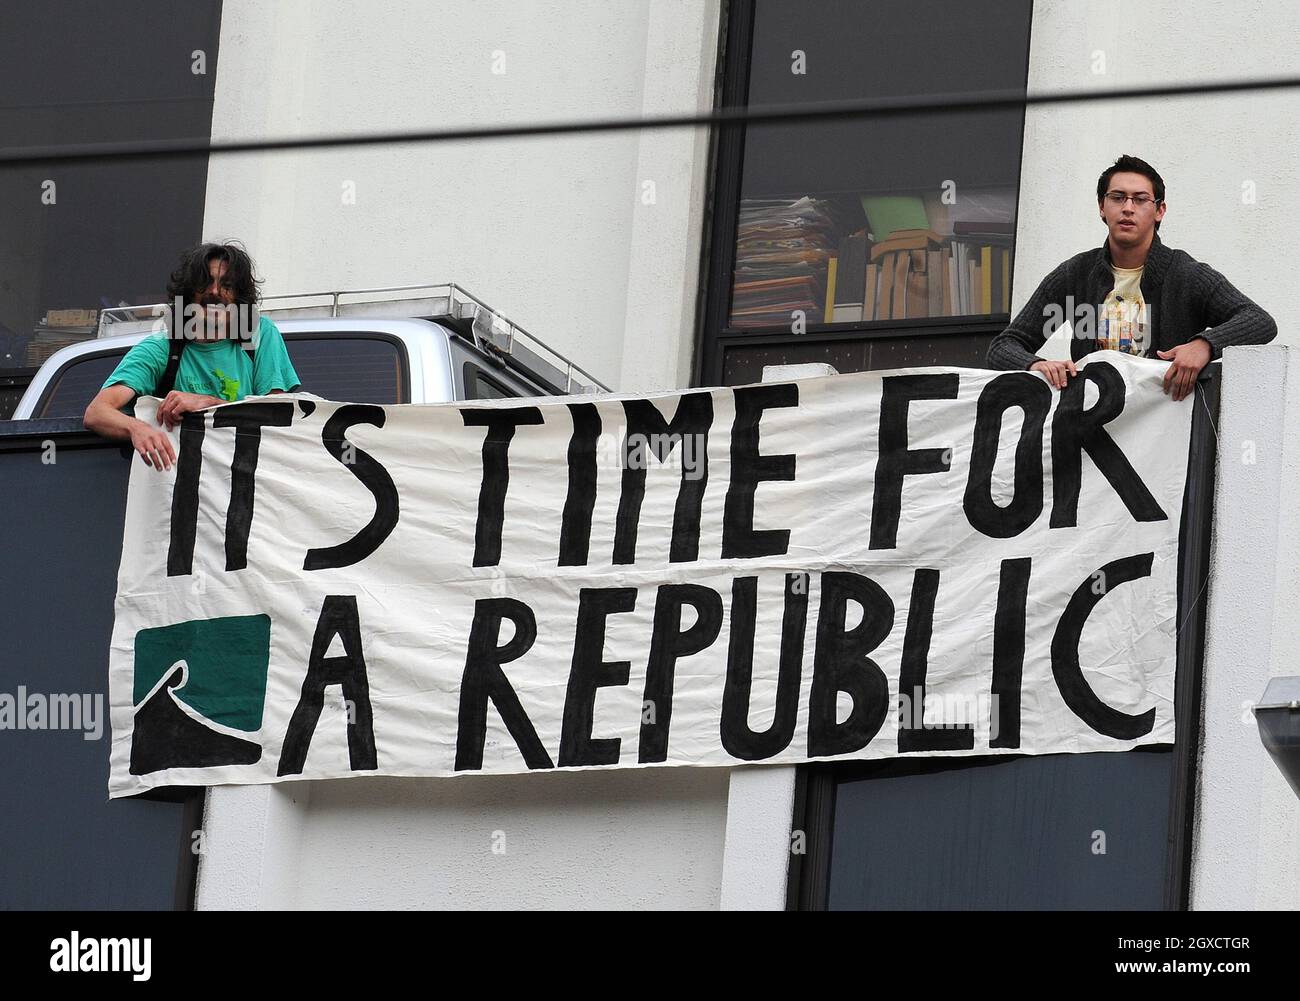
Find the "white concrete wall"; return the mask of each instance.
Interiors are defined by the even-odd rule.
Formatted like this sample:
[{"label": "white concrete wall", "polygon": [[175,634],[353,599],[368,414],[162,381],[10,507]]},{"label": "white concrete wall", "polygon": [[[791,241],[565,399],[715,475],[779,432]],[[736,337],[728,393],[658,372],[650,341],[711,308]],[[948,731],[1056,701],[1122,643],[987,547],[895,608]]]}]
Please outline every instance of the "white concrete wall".
[{"label": "white concrete wall", "polygon": [[[707,179],[707,136],[690,129],[215,157],[210,168],[204,236],[244,239],[267,279],[265,294],[455,280],[613,386],[628,391],[680,388],[688,385]],[[536,776],[469,776],[437,780],[361,779],[255,788],[213,788],[208,796],[198,894],[200,909],[282,907],[717,908],[720,903],[729,782],[727,770],[685,768]],[[212,138],[261,137],[638,116],[711,109],[720,14],[718,0],[542,0],[439,3],[225,1]],[[343,182],[355,182],[356,204],[342,201]]]},{"label": "white concrete wall", "polygon": [[610,772],[566,772],[512,776],[462,776],[440,779],[359,778],[250,787],[213,787],[208,795],[197,901],[198,909],[717,909],[720,901],[728,769],[660,768]]},{"label": "white concrete wall", "polygon": [[[456,281],[618,390],[682,389],[689,379],[707,170],[707,136],[703,130],[678,129],[468,142],[412,144],[227,156],[211,160],[204,236],[243,238],[267,279],[265,294]],[[437,3],[385,0],[226,0],[223,10],[212,139],[428,129],[640,116],[711,109],[720,16],[718,0],[489,0]],[[355,185],[355,204],[344,203],[344,183]]]},{"label": "white concrete wall", "polygon": [[1300,477],[1300,445],[1290,430],[1300,426],[1300,360],[1291,346],[1234,347],[1225,352],[1215,524],[1211,561],[1202,717],[1203,741],[1199,770],[1191,903],[1194,909],[1300,909],[1300,803],[1264,749],[1249,707],[1259,700],[1271,676],[1300,674],[1300,654],[1293,624],[1300,580],[1295,571],[1300,554],[1300,519],[1294,487]]},{"label": "white concrete wall", "polygon": [[[1166,182],[1168,209],[1159,232],[1163,242],[1213,266],[1279,320],[1279,342],[1300,343],[1300,331],[1284,319],[1300,309],[1300,287],[1291,276],[1296,240],[1292,199],[1300,187],[1300,160],[1291,153],[1300,143],[1300,91],[1294,90],[1034,106],[1026,114],[1012,308],[1018,311],[1047,273],[1068,256],[1101,244],[1107,235],[1096,204],[1097,177],[1123,152],[1151,162]],[[1300,67],[1294,41],[1300,31],[1300,6],[1285,0],[1226,3],[1222,0],[1034,0],[1028,84],[1030,93],[1068,92],[1295,75]],[[1043,356],[1068,358],[1068,343],[1062,334],[1045,345]],[[1253,183],[1254,204],[1242,201]]]}]

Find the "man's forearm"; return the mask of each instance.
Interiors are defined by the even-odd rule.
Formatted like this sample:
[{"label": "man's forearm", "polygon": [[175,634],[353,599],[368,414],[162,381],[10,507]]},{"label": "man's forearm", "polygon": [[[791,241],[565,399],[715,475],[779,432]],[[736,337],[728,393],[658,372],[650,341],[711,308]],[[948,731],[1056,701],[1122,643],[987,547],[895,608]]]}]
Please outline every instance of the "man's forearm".
[{"label": "man's forearm", "polygon": [[1016,332],[1009,328],[994,338],[987,353],[987,363],[990,368],[1000,370],[1026,370],[1031,365],[1041,359],[1037,354],[1027,348],[1023,342],[1015,336]]},{"label": "man's forearm", "polygon": [[86,428],[104,437],[116,440],[130,440],[133,426],[144,422],[104,403],[92,403],[85,415],[83,423]]},{"label": "man's forearm", "polygon": [[1239,309],[1231,318],[1208,329],[1198,335],[1211,344],[1214,358],[1221,357],[1223,349],[1231,345],[1262,344],[1272,341],[1277,335],[1277,325],[1273,318],[1261,308],[1252,303]]},{"label": "man's forearm", "polygon": [[1277,325],[1272,316],[1239,290],[1225,277],[1207,265],[1202,265],[1198,277],[1210,290],[1205,294],[1203,321],[1208,329],[1197,335],[1211,344],[1213,358],[1220,358],[1224,348],[1234,345],[1269,343],[1277,336]]},{"label": "man's forearm", "polygon": [[[1065,301],[1062,265],[1044,278],[1030,298],[1012,320],[1008,327],[995,337],[987,353],[987,366],[994,369],[1022,371],[1041,359],[1036,353],[1059,324],[1067,317],[1064,305],[1055,305]],[[1055,322],[1049,321],[1055,315]]]}]

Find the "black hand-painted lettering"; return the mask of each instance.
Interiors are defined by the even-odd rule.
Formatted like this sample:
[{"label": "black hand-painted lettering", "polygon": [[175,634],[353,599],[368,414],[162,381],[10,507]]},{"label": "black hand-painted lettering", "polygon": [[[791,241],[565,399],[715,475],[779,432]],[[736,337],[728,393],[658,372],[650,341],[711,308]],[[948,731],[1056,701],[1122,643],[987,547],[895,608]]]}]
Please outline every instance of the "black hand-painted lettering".
[{"label": "black hand-painted lettering", "polygon": [[809,594],[808,574],[792,573],[785,576],[784,608],[774,714],[771,724],[762,733],[752,730],[748,722],[752,693],[753,659],[756,616],[756,576],[733,579],[728,658],[720,725],[721,742],[727,752],[738,759],[751,761],[769,758],[784,751],[792,740],[797,720]]},{"label": "black hand-painted lettering", "polygon": [[255,481],[262,426],[286,427],[291,425],[294,417],[293,403],[259,403],[239,403],[218,409],[213,416],[213,428],[234,427],[236,436],[232,467],[231,492],[226,521],[226,571],[244,569],[247,565],[247,545],[254,507]]},{"label": "black hand-painted lettering", "polygon": [[996,732],[991,734],[990,747],[1020,748],[1021,736],[1021,689],[1026,636],[1026,618],[1028,587],[1031,575],[1032,559],[1027,557],[1001,561],[999,590],[995,615],[991,693],[997,724]]},{"label": "black hand-painted lettering", "polygon": [[197,527],[198,490],[202,466],[202,450],[206,426],[204,413],[188,413],[182,416],[179,452],[171,505],[171,519],[167,569],[167,577],[191,574]]},{"label": "black hand-painted lettering", "polygon": [[[676,663],[679,659],[697,654],[712,644],[718,636],[723,616],[721,596],[714,589],[696,584],[666,584],[658,587],[643,699],[643,717],[640,732],[638,763],[661,762],[667,759]],[[681,630],[682,608],[688,605],[696,612],[696,622],[686,630]]]},{"label": "black hand-painted lettering", "polygon": [[1149,576],[1154,554],[1150,552],[1112,560],[1083,581],[1072,595],[1058,623],[1051,645],[1052,670],[1059,690],[1068,707],[1094,731],[1119,740],[1130,740],[1146,735],[1154,728],[1155,707],[1136,715],[1125,713],[1106,704],[1099,699],[1083,675],[1079,655],[1079,644],[1084,627],[1093,608],[1120,584]]},{"label": "black hand-painted lettering", "polygon": [[[331,685],[341,685],[343,697],[348,705],[347,735],[350,767],[353,771],[376,770],[378,766],[366,664],[363,654],[357,602],[355,595],[329,595],[324,600],[314,635],[308,667],[301,688],[300,698],[288,725],[277,772],[278,776],[302,774],[311,741],[323,710],[325,689]],[[325,656],[336,636],[341,638],[344,654],[332,657]]]},{"label": "black hand-painted lettering", "polygon": [[568,450],[568,488],[562,519],[558,561],[559,566],[584,566],[588,563],[593,512],[597,493],[597,469],[596,448],[602,425],[598,409],[594,403],[567,404],[573,420],[573,431]]},{"label": "black hand-painted lettering", "polygon": [[[971,450],[971,462],[964,499],[964,508],[968,521],[979,532],[992,538],[1009,538],[1020,534],[1040,516],[1043,505],[1043,429],[1051,404],[1051,390],[1043,380],[1030,373],[1010,372],[992,379],[980,394]],[[992,479],[1006,411],[1013,407],[1022,407],[1024,417],[1015,453],[1012,499],[1004,508],[996,504],[992,496]]]},{"label": "black hand-painted lettering", "polygon": [[368,524],[349,540],[336,546],[310,549],[304,559],[304,570],[310,571],[351,566],[367,558],[389,537],[398,522],[400,507],[397,489],[388,471],[368,453],[345,439],[348,428],[364,423],[383,428],[387,414],[382,407],[373,405],[346,405],[340,407],[327,421],[322,431],[322,443],[332,457],[344,465],[375,497],[375,512]]},{"label": "black hand-painted lettering", "polygon": [[929,648],[932,641],[934,610],[941,572],[931,568],[915,569],[901,661],[899,687],[900,717],[898,736],[898,753],[971,749],[974,745],[974,731],[971,724],[951,725],[952,721],[944,719],[945,726],[926,727],[924,719]]},{"label": "black hand-painted lettering", "polygon": [[[889,707],[888,681],[882,669],[868,656],[892,631],[896,608],[886,592],[875,581],[854,572],[824,572],[820,578],[821,597],[815,643],[814,670],[809,699],[808,752],[810,758],[846,754],[862,749],[876,736],[887,715]],[[849,693],[853,705],[845,721],[837,722],[838,693]],[[852,600],[862,607],[862,619],[854,628],[846,629],[848,601]]]},{"label": "black hand-painted lettering", "polygon": [[618,763],[622,738],[593,739],[594,701],[599,687],[627,685],[630,672],[630,661],[603,661],[603,652],[608,615],[633,611],[637,595],[636,587],[584,588],[580,589],[573,655],[563,714],[561,740],[558,760],[559,766],[609,765]]},{"label": "black hand-painted lettering", "polygon": [[765,410],[799,406],[798,386],[794,384],[769,384],[734,389],[735,414],[730,447],[731,477],[724,505],[722,558],[753,558],[771,555],[784,555],[789,549],[790,529],[755,530],[754,523],[756,490],[759,483],[765,481],[794,481],[796,474],[796,456],[792,454],[763,455],[759,453],[759,424]]},{"label": "black hand-painted lettering", "polygon": [[500,562],[504,509],[509,480],[509,446],[517,427],[524,425],[539,425],[543,423],[541,411],[536,407],[512,407],[499,409],[461,409],[464,426],[488,427],[482,448],[483,471],[479,497],[473,566],[496,566]]},{"label": "black hand-painted lettering", "polygon": [[875,476],[869,549],[895,549],[902,502],[902,488],[905,476],[947,471],[950,467],[951,448],[908,449],[908,409],[913,401],[953,399],[958,395],[959,377],[957,373],[884,377],[883,381],[879,429],[879,451]]},{"label": "black hand-painted lettering", "polygon": [[[1049,523],[1052,528],[1075,527],[1081,486],[1081,457],[1085,450],[1115,490],[1136,522],[1166,521],[1166,515],[1116,443],[1105,429],[1105,425],[1120,416],[1125,406],[1125,390],[1123,378],[1109,362],[1094,362],[1080,369],[1079,376],[1069,381],[1062,391],[1052,426],[1053,507]],[[1085,411],[1083,407],[1085,385],[1090,382],[1097,387],[1099,395],[1094,405]]]},{"label": "black hand-painted lettering", "polygon": [[[553,764],[501,666],[522,657],[532,646],[537,634],[535,615],[529,606],[513,598],[492,598],[476,600],[460,691],[455,771],[482,770],[487,724],[487,707],[490,699],[519,748],[529,769],[552,768]],[[499,644],[502,622],[507,619],[513,624],[514,634],[504,646]]]},{"label": "black hand-painted lettering", "polygon": [[631,564],[635,562],[640,513],[644,497],[648,462],[651,454],[662,464],[679,445],[682,469],[675,508],[669,562],[688,562],[698,559],[701,508],[708,475],[707,442],[713,414],[711,393],[684,393],[679,399],[673,419],[670,424],[651,400],[627,400],[623,402],[627,436],[624,447],[624,462],[612,560],[613,564]]}]

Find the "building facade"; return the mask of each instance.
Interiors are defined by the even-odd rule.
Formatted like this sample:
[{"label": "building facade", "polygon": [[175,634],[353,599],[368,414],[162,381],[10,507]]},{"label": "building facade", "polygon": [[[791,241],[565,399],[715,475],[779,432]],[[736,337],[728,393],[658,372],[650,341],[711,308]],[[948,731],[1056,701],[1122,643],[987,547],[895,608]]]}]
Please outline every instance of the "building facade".
[{"label": "building facade", "polygon": [[[1205,637],[1186,753],[1067,756],[962,767],[661,769],[427,780],[373,778],[209,789],[203,813],[195,906],[233,908],[972,906],[1266,908],[1300,907],[1300,807],[1260,745],[1248,708],[1272,675],[1291,674],[1300,514],[1295,508],[1297,380],[1290,380],[1289,199],[1300,187],[1292,140],[1300,92],[1282,89],[743,126],[665,128],[227,154],[127,178],[137,201],[85,238],[27,207],[16,217],[24,234],[42,232],[43,257],[0,237],[12,284],[0,299],[13,361],[40,361],[29,345],[60,336],[45,313],[147,299],[177,248],[200,239],[242,239],[266,276],[265,295],[458,282],[623,393],[758,381],[765,366],[820,362],[843,372],[934,364],[980,366],[988,343],[1059,261],[1099,243],[1096,178],[1122,152],[1154,163],[1169,186],[1161,239],[1215,266],[1279,321],[1274,345],[1228,351],[1218,380],[1217,465],[1210,451],[1208,583],[1195,593]],[[845,101],[911,94],[1082,92],[1294,74],[1300,11],[1285,2],[1093,2],[796,4],[782,0],[315,4],[222,0],[168,43],[179,66],[167,99],[186,111],[141,138],[206,131],[226,140],[652,117],[750,105]],[[898,851],[907,818],[923,825],[899,870],[930,860],[961,892],[900,888],[872,858]],[[864,234],[914,224],[942,235],[931,257],[860,259]],[[1015,853],[1042,850],[1046,876],[1009,886],[998,851],[971,847],[996,834]],[[62,272],[67,242],[93,247],[89,268],[122,255],[133,263],[82,285]],[[1037,797],[1052,809],[1004,829],[994,822],[1015,796]],[[60,184],[61,199],[92,198],[106,168],[87,167]],[[15,204],[41,179],[34,168],[0,173]],[[976,793],[990,805],[952,826],[935,826]],[[1089,850],[1096,829],[1111,831],[1108,861]],[[1068,340],[1058,335],[1042,353],[1068,358]],[[924,272],[928,285],[912,286],[895,265]],[[766,240],[790,240],[772,259]]]}]

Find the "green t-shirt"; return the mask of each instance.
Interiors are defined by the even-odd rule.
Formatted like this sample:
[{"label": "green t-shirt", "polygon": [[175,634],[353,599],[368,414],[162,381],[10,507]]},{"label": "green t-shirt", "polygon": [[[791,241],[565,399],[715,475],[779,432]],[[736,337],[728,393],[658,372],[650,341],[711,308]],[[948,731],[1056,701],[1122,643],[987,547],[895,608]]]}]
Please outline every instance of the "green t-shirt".
[{"label": "green t-shirt", "polygon": [[[255,342],[257,351],[251,353],[235,341],[223,340],[204,342],[191,340],[182,352],[174,385],[176,390],[236,401],[248,396],[264,395],[274,390],[294,391],[301,384],[289,358],[281,333],[272,321],[263,314]],[[102,386],[125,384],[138,395],[154,395],[167,364],[169,341],[168,334],[160,333],[146,338],[127,353]]]}]

